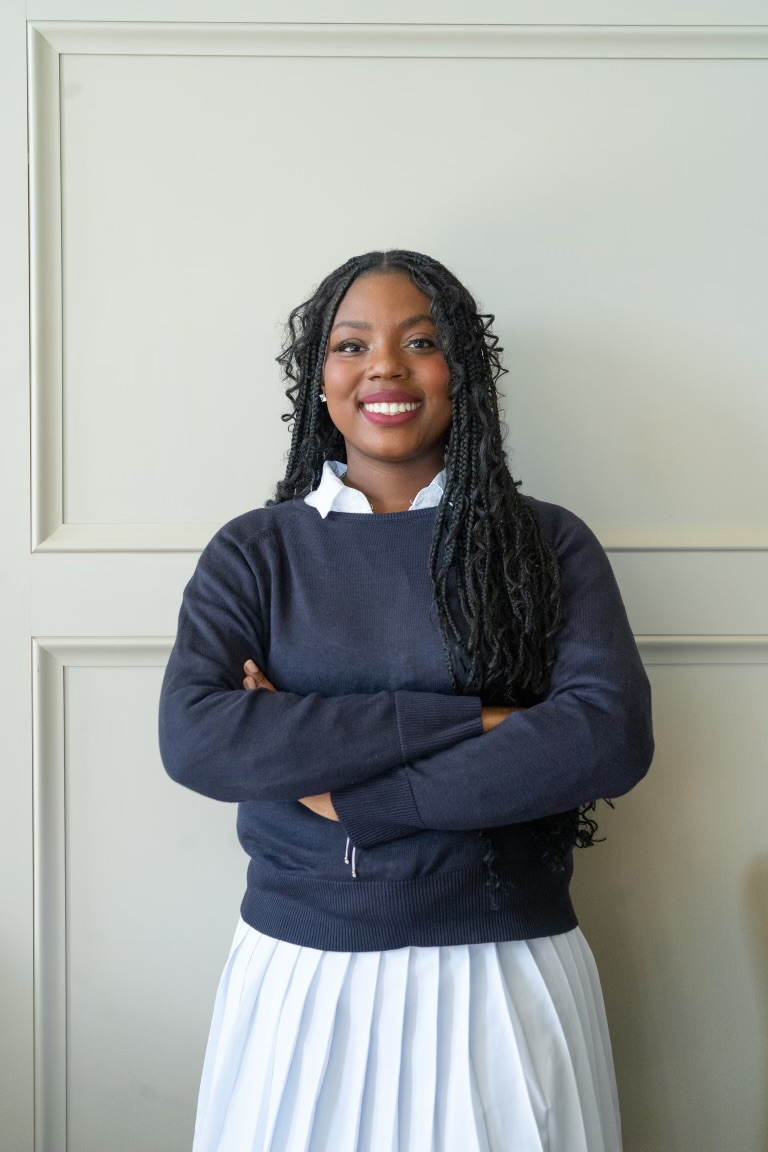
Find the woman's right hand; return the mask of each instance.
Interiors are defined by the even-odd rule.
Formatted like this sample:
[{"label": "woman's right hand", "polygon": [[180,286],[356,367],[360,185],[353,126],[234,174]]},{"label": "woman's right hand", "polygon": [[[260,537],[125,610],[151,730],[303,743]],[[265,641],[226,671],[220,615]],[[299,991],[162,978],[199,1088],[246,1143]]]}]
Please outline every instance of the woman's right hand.
[{"label": "woman's right hand", "polygon": [[484,733],[494,728],[503,720],[513,712],[526,711],[528,708],[515,706],[481,706],[481,713]]}]

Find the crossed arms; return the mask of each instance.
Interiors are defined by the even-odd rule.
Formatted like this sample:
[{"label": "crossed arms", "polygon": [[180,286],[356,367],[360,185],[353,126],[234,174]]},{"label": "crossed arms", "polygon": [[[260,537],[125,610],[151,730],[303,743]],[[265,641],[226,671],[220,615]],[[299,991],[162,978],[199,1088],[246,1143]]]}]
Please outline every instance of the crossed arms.
[{"label": "crossed arms", "polygon": [[162,761],[171,778],[207,796],[226,801],[297,800],[326,793],[353,842],[362,847],[427,829],[459,830],[519,823],[627,792],[645,775],[653,758],[651,691],[609,560],[593,532],[572,513],[558,545],[564,622],[556,639],[557,656],[547,697],[532,708],[511,713],[486,732],[480,697],[400,690],[332,696],[243,689],[241,671],[247,658],[264,668],[254,573],[238,540],[225,527],[207,544],[183,593],[176,638],[164,675],[160,698],[158,735]]},{"label": "crossed arms", "polygon": [[[320,816],[338,822],[340,818],[333,805],[330,792],[325,792],[317,795],[299,798],[299,802]],[[262,671],[250,658],[244,665],[243,687],[247,690],[259,690],[278,691]],[[513,712],[527,709],[514,706],[483,706],[481,710],[483,727],[483,731],[489,731]]]}]

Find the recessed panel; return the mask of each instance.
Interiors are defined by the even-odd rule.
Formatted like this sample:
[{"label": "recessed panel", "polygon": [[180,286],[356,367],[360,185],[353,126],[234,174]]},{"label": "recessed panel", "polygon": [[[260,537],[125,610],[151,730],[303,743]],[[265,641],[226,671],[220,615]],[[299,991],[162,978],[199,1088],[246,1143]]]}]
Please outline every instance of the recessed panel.
[{"label": "recessed panel", "polygon": [[157,708],[162,668],[72,667],[65,669],[65,741],[68,1066],[67,1070],[68,1148],[74,1152],[136,1152],[155,1148],[164,1152],[187,1152],[191,1146],[198,1085],[216,989],[236,925],[245,884],[247,860],[235,837],[236,806],[208,800],[175,784],[164,772],[156,743]]},{"label": "recessed panel", "polygon": [[768,969],[768,862],[765,815],[768,810],[768,728],[765,722],[768,664],[715,663],[703,665],[657,664],[648,669],[652,684],[656,754],[647,777],[612,810],[597,806],[603,843],[577,854],[574,901],[581,926],[595,953],[605,994],[621,1100],[626,1148],[639,1152],[721,1152],[726,1148],[762,1148],[764,1135],[766,976]]},{"label": "recessed panel", "polygon": [[392,246],[421,250],[446,263],[472,289],[482,310],[494,312],[509,374],[501,380],[512,469],[526,491],[571,507],[615,542],[751,544],[768,539],[768,394],[763,386],[768,356],[762,320],[768,300],[768,146],[755,110],[766,106],[768,75],[764,61],[696,60],[335,58],[73,55],[61,58],[65,523],[216,523],[263,502],[284,470],[290,435],[279,415],[289,409],[277,363],[282,322],[328,272],[354,254]]}]

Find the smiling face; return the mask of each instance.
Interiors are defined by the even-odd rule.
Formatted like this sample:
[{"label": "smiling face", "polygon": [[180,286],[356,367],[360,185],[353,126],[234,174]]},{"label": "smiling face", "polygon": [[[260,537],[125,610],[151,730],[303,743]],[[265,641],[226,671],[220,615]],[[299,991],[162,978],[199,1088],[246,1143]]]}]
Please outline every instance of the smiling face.
[{"label": "smiling face", "polygon": [[[359,276],[350,286],[338,307],[328,344],[323,376],[328,414],[346,441],[348,465],[359,477],[367,462],[420,463],[428,471],[442,468],[444,448],[452,419],[452,406],[448,391],[450,375],[430,313],[430,298],[417,288],[407,273],[379,270]],[[362,407],[364,400],[416,405],[414,410],[392,414]]]}]

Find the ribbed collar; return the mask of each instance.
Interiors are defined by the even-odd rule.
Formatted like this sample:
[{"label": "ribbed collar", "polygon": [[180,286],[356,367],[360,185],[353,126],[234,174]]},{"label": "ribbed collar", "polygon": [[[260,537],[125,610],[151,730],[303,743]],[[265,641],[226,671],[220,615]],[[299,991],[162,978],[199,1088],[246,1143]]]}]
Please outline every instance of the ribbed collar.
[{"label": "ribbed collar", "polygon": [[[340,478],[347,470],[347,464],[334,460],[325,460],[319,485],[303,499],[306,503],[316,508],[324,519],[330,511],[363,512],[374,512],[363,492],[346,486]],[[447,470],[443,468],[428,485],[417,493],[408,510],[437,505],[441,500],[444,490]]]}]

